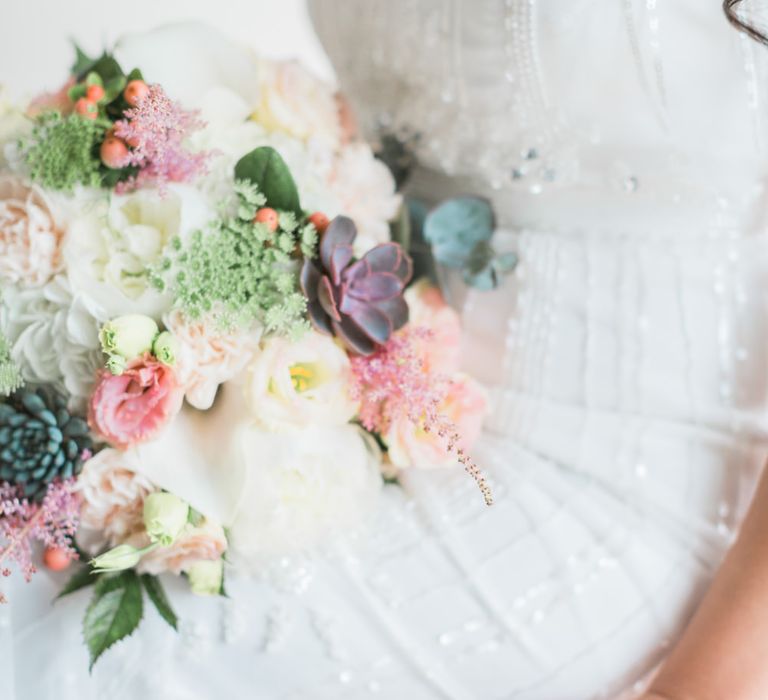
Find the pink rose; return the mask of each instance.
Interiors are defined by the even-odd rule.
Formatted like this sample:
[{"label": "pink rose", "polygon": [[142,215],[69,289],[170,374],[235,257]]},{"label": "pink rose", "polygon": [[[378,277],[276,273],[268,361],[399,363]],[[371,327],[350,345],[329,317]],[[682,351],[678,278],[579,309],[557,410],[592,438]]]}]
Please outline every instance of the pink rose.
[{"label": "pink rose", "polygon": [[405,297],[409,307],[409,322],[412,327],[426,328],[431,334],[419,343],[423,358],[425,371],[432,373],[442,373],[450,375],[459,370],[461,355],[461,324],[458,314],[444,300],[439,290],[425,281],[421,281],[407,290]]},{"label": "pink rose", "polygon": [[96,387],[90,401],[88,418],[90,426],[108,442],[114,446],[122,448],[151,439],[181,409],[184,393],[177,380],[174,370],[147,354],[129,363],[123,374],[116,376],[103,369],[99,374]]},{"label": "pink rose", "polygon": [[[456,454],[447,452],[447,440],[435,431],[428,432],[404,415],[392,422],[383,437],[388,449],[388,455],[393,465],[399,468],[411,467],[426,468],[449,466],[457,463]],[[480,435],[482,424],[487,408],[487,395],[479,383],[467,376],[459,374],[453,377],[445,398],[439,408],[439,413],[454,424],[460,437],[460,447],[468,451]]]}]

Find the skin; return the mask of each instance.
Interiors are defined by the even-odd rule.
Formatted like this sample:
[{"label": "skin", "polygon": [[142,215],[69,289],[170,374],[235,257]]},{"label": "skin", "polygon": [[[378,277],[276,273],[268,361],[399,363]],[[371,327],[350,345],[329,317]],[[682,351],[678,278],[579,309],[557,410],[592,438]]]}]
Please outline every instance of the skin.
[{"label": "skin", "polygon": [[640,700],[766,700],[768,693],[768,469],[763,474],[751,506],[740,533],[694,617],[647,692]]}]

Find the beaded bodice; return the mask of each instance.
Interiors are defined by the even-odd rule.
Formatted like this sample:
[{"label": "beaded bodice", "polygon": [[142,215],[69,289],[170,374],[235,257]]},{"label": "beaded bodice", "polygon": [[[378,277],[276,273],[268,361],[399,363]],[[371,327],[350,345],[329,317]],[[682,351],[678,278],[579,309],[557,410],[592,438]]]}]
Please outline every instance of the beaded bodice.
[{"label": "beaded bodice", "polygon": [[[568,0],[399,0],[383,3],[356,3],[354,9],[333,0],[313,0],[310,4],[319,33],[334,62],[343,91],[351,99],[367,135],[390,131],[412,143],[419,163],[428,170],[432,190],[471,190],[492,195],[502,222],[514,225],[579,225],[597,205],[609,210],[608,220],[632,226],[637,214],[655,208],[666,225],[682,210],[689,224],[692,210],[702,225],[737,221],[759,201],[766,151],[766,62],[768,51],[736,32],[726,21],[718,4],[687,0]],[[437,175],[450,177],[450,182],[435,184]],[[535,200],[546,191],[544,206]]]}]

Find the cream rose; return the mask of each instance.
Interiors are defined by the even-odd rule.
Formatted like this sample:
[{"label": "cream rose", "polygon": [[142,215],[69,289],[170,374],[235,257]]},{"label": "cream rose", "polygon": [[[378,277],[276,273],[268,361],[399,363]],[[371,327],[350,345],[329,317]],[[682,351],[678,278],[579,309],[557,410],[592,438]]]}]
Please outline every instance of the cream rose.
[{"label": "cream rose", "polygon": [[325,544],[331,545],[339,538],[360,528],[375,507],[382,485],[379,469],[380,453],[371,436],[352,425],[329,428],[309,428],[299,437],[283,433],[266,433],[244,422],[234,434],[230,461],[244,465],[245,480],[242,486],[240,506],[231,528],[231,554],[234,565],[256,571],[265,560],[315,548]]},{"label": "cream rose", "polygon": [[85,463],[77,483],[77,488],[82,497],[81,522],[83,527],[100,532],[111,547],[123,542],[129,537],[143,530],[143,509],[145,497],[156,489],[148,479],[136,471],[136,458],[133,454],[106,447]]},{"label": "cream rose", "polygon": [[356,413],[359,404],[350,398],[351,367],[347,354],[332,338],[310,330],[298,342],[278,337],[267,340],[249,367],[245,393],[252,417],[266,430],[281,430],[296,427],[341,425],[350,421]]},{"label": "cream rose", "polygon": [[[189,570],[196,562],[219,560],[227,548],[227,538],[222,526],[209,520],[204,520],[202,524],[196,527],[189,526],[170,546],[156,548],[143,556],[137,568],[138,572],[156,575],[166,572],[170,572],[178,575]],[[143,546],[149,541],[145,532],[141,537],[137,537],[130,543],[136,546]]]},{"label": "cream rose", "polygon": [[341,135],[339,111],[334,92],[330,86],[313,75],[297,61],[264,61],[259,62],[259,103],[251,117],[270,131],[280,131],[302,140],[318,139],[335,145],[339,143]]},{"label": "cream rose", "polygon": [[[400,468],[412,467],[423,468],[431,468],[455,465],[457,461],[455,452],[447,452],[447,438],[440,436],[436,430],[426,431],[407,417],[403,416],[397,420],[393,421],[386,433],[382,436],[388,448],[388,457],[394,466]],[[479,383],[465,375],[456,375],[452,380],[446,395],[439,408],[439,413],[451,421],[456,428],[462,449],[470,449],[480,434],[487,407],[487,399],[486,392]]]},{"label": "cream rose", "polygon": [[402,202],[401,196],[396,193],[395,181],[390,171],[383,162],[376,158],[367,144],[357,142],[344,147],[337,158],[329,181],[331,190],[338,200],[338,208],[345,215],[353,219],[358,229],[358,234],[354,244],[355,253],[358,258],[375,246],[390,240],[389,222],[395,217]]},{"label": "cream rose", "polygon": [[43,191],[35,185],[27,185],[17,177],[0,177],[0,282],[25,286],[38,286],[47,283],[61,267],[61,244],[63,236],[62,226],[54,220],[51,203]]},{"label": "cream rose", "polygon": [[219,385],[235,377],[246,365],[257,348],[261,331],[260,327],[250,330],[237,329],[231,330],[223,328],[210,316],[195,320],[187,319],[180,310],[174,310],[164,316],[164,323],[178,341],[179,349],[175,367],[177,378],[184,390],[186,399],[195,408],[206,410],[212,406]]},{"label": "cream rose", "polygon": [[164,193],[143,189],[127,195],[113,195],[109,202],[96,202],[72,220],[64,251],[67,272],[72,288],[99,299],[111,318],[134,312],[157,318],[170,307],[170,299],[153,288],[149,278],[149,271],[162,257],[172,239],[178,236],[184,239],[195,230],[203,227],[213,215],[204,197],[193,189],[182,185],[170,185]]}]

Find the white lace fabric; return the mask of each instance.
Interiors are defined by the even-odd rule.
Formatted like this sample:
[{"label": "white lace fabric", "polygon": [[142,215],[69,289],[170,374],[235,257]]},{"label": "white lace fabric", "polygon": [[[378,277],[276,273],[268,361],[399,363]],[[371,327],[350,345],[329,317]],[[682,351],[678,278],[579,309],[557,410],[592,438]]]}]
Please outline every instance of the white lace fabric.
[{"label": "white lace fabric", "polygon": [[[171,592],[184,620],[180,639],[149,610],[142,631],[107,654],[88,679],[79,628],[85,594],[51,608],[39,602],[55,592],[51,574],[42,573],[30,589],[14,582],[0,624],[0,668],[19,698],[207,699],[221,696],[305,700],[385,697],[412,700],[582,700],[635,695],[687,621],[738,527],[768,448],[768,343],[765,166],[767,50],[743,39],[726,23],[717,3],[684,0],[391,0],[384,2],[312,1],[316,26],[368,136],[384,129],[412,139],[420,165],[409,187],[429,202],[464,191],[491,198],[498,218],[497,247],[518,252],[521,265],[492,294],[467,290],[454,275],[445,275],[445,290],[462,313],[466,331],[465,365],[490,388],[493,409],[475,457],[490,477],[497,504],[486,509],[471,480],[460,471],[408,471],[402,488],[389,486],[365,544],[315,561],[278,561],[262,582],[233,578],[228,601],[196,600],[180,586]],[[28,660],[46,659],[44,672]]]}]

